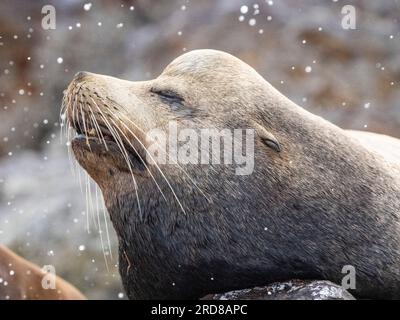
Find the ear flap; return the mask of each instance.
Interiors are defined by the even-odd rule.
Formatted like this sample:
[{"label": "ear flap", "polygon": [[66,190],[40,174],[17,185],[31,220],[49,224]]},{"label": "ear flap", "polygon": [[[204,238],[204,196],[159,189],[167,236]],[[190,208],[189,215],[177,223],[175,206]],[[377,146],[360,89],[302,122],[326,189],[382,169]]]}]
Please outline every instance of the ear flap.
[{"label": "ear flap", "polygon": [[256,131],[257,135],[265,145],[277,152],[281,152],[282,148],[277,138],[270,132],[264,127],[260,125],[257,123],[253,123],[254,127]]}]

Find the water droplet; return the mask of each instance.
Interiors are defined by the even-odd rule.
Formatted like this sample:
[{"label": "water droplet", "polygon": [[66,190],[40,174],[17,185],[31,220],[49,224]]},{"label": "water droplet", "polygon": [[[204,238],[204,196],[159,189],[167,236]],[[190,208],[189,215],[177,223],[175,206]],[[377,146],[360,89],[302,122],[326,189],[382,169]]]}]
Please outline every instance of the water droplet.
[{"label": "water droplet", "polygon": [[242,7],[241,5],[240,11],[242,14],[246,14],[248,11],[248,6],[244,5]]},{"label": "water droplet", "polygon": [[92,3],[85,3],[83,7],[85,11],[89,11],[91,9],[92,5]]}]

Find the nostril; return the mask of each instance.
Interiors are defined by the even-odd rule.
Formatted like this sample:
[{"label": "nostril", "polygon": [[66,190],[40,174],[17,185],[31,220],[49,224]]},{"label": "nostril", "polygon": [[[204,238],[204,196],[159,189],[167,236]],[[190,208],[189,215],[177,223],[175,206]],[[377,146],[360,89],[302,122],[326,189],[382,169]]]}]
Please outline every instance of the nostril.
[{"label": "nostril", "polygon": [[74,77],[75,80],[79,81],[83,81],[85,77],[86,77],[90,74],[89,73],[84,71],[80,71],[76,73]]}]

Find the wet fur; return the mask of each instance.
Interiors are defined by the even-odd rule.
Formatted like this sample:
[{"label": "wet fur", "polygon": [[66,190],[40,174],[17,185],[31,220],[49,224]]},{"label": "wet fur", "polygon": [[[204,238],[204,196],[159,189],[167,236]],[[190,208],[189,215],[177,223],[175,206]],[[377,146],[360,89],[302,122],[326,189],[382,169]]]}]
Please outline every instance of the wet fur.
[{"label": "wet fur", "polygon": [[[136,175],[144,216],[139,218],[134,186],[129,172],[121,166],[117,155],[104,152],[93,153],[79,142],[73,142],[75,157],[101,187],[119,242],[120,271],[127,294],[132,299],[158,299],[199,298],[207,294],[257,286],[288,279],[327,279],[340,284],[344,275],[341,271],[344,265],[353,265],[356,269],[356,290],[352,291],[355,296],[366,298],[400,298],[400,179],[397,166],[386,162],[377,154],[367,149],[345,131],[299,107],[282,95],[246,64],[228,54],[210,50],[197,50],[181,56],[171,63],[160,77],[147,83],[132,84],[132,95],[146,107],[137,113],[137,102],[116,101],[120,106],[135,105],[125,111],[143,126],[151,122],[152,113],[160,110],[149,90],[153,86],[175,86],[186,97],[185,102],[192,108],[201,109],[202,117],[187,119],[163,111],[153,118],[155,127],[164,125],[168,120],[177,118],[182,124],[192,127],[243,128],[263,127],[279,141],[281,149],[279,153],[257,138],[255,148],[255,172],[247,176],[236,176],[233,168],[221,165],[207,166],[183,166],[190,176],[207,196],[207,200],[186,176],[175,165],[166,165],[162,167],[187,211],[184,215],[159,173],[153,172],[168,199],[167,203],[157,191],[152,180],[140,169]],[[120,80],[90,74],[91,84],[108,93],[107,85],[118,86]]]}]

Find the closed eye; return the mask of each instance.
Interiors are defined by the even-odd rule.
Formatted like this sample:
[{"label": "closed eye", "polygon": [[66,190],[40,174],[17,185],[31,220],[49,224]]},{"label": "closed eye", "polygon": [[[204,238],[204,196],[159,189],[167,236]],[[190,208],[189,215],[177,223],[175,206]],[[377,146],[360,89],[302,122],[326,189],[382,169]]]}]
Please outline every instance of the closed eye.
[{"label": "closed eye", "polygon": [[157,95],[161,101],[163,103],[169,107],[173,111],[175,116],[182,118],[182,117],[187,118],[191,117],[197,114],[197,110],[191,107],[189,103],[185,102],[184,98],[180,95],[174,91],[166,89],[162,89],[150,88],[150,92]]},{"label": "closed eye", "polygon": [[168,104],[172,106],[170,107],[177,107],[177,105],[179,105],[183,106],[183,102],[184,100],[180,95],[175,92],[171,90],[163,90],[151,89],[150,91],[158,95],[162,101],[163,102]]}]

